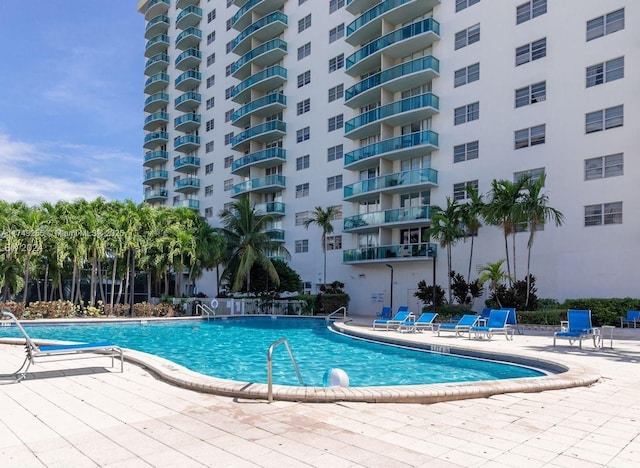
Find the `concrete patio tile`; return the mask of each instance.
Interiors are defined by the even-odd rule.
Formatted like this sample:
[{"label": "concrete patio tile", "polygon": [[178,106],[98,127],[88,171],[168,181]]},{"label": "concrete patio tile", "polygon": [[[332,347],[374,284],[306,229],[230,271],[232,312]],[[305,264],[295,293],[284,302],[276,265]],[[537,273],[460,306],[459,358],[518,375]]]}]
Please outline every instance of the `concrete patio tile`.
[{"label": "concrete patio tile", "polygon": [[9,467],[46,467],[45,463],[41,460],[30,450],[26,446],[20,445],[0,448],[0,459],[3,465]]},{"label": "concrete patio tile", "polygon": [[553,459],[552,462],[553,466],[568,468],[601,468],[607,466],[603,464],[584,459],[562,454]]}]

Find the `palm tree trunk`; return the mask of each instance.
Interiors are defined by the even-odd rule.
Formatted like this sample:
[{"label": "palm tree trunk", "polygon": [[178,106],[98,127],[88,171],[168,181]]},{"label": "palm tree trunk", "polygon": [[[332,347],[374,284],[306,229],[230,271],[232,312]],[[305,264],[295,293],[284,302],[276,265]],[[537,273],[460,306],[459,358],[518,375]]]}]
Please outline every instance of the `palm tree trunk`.
[{"label": "palm tree trunk", "polygon": [[511,285],[511,272],[509,255],[508,242],[508,236],[506,232],[504,234],[505,249],[506,259],[507,273],[509,277],[509,281]]},{"label": "palm tree trunk", "polygon": [[513,256],[512,254],[513,262],[513,280],[509,282],[512,286],[513,282],[517,281],[516,264],[516,235],[515,228],[512,233],[512,250]]},{"label": "palm tree trunk", "polygon": [[113,310],[115,293],[115,284],[117,268],[117,256],[114,256],[113,264],[112,269],[111,283],[110,300],[110,304],[111,310]]},{"label": "palm tree trunk", "polygon": [[469,284],[472,265],[473,252],[474,248],[474,238],[472,235],[471,239],[470,254],[469,258],[468,271],[467,280],[467,284]]}]

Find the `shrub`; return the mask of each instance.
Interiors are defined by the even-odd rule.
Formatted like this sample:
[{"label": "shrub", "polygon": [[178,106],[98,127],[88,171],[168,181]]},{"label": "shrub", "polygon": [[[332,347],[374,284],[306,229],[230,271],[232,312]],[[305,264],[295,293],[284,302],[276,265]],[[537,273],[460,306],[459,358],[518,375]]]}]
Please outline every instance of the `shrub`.
[{"label": "shrub", "polygon": [[514,307],[518,310],[537,310],[538,306],[537,291],[535,284],[536,279],[533,275],[529,275],[530,280],[529,289],[529,296],[527,304],[527,283],[526,279],[515,281],[509,289],[503,284],[498,285],[486,302],[487,307],[495,308],[506,307]]},{"label": "shrub", "polygon": [[450,274],[452,281],[452,294],[458,304],[471,304],[473,298],[476,298],[481,296],[483,292],[483,288],[479,283],[478,279],[470,283],[467,282],[462,274],[456,273],[453,269]]},{"label": "shrub", "polygon": [[[416,297],[427,307],[433,308],[433,286],[431,285],[427,286],[425,280],[421,280],[418,284],[418,288],[414,295]],[[439,307],[445,304],[445,293],[443,289],[438,285],[436,285],[436,307],[440,308]]]},{"label": "shrub", "polygon": [[567,299],[562,306],[567,309],[592,310],[592,321],[594,326],[598,327],[604,325],[620,325],[619,317],[626,315],[626,311],[631,310],[640,310],[640,299],[628,298],[595,298],[573,299]]},{"label": "shrub", "polygon": [[145,301],[140,303],[134,303],[133,307],[135,316],[145,317],[149,317],[154,315],[155,307],[154,305]]},{"label": "shrub", "polygon": [[128,315],[130,308],[129,304],[121,304],[117,303],[112,306],[109,304],[105,304],[103,308],[104,312],[107,316],[115,316],[119,317],[121,316]]},{"label": "shrub", "polygon": [[[25,314],[25,308],[21,302],[8,301],[10,302],[0,302],[0,310],[6,310],[12,313],[17,319],[22,319]],[[27,318],[29,317],[24,317]]]},{"label": "shrub", "polygon": [[74,304],[70,301],[57,300],[59,301],[39,301],[30,303],[25,312],[25,318],[55,318],[74,317],[81,311],[81,307]]}]

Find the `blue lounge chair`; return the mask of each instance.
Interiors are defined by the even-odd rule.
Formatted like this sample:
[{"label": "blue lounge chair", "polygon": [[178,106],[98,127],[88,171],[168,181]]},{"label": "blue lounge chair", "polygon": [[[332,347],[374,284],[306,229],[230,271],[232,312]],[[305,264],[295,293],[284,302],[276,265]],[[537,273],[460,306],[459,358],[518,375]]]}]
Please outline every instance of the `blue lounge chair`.
[{"label": "blue lounge chair", "polygon": [[373,327],[374,331],[377,327],[383,327],[388,330],[392,327],[397,328],[401,322],[405,321],[409,317],[410,313],[407,306],[401,306],[396,314],[392,318],[386,319],[377,319],[373,321]]},{"label": "blue lounge chair", "polygon": [[461,333],[470,331],[468,330],[475,325],[480,317],[477,315],[466,314],[461,317],[456,323],[441,323],[437,328],[438,337],[440,336],[440,332],[454,332],[456,336],[461,336]]},{"label": "blue lounge chair", "polygon": [[597,347],[598,332],[592,325],[591,314],[591,310],[579,310],[569,309],[567,313],[568,320],[562,330],[554,333],[553,345],[556,346],[556,338],[568,339],[571,345],[574,341],[578,341],[580,350],[582,347],[582,340],[586,338],[593,338],[594,347]]},{"label": "blue lounge chair", "polygon": [[622,329],[626,324],[628,328],[632,326],[635,328],[640,324],[640,311],[636,310],[629,310],[625,317],[620,317],[621,325]]},{"label": "blue lounge chair", "polygon": [[72,358],[80,354],[91,353],[110,356],[112,361],[112,367],[114,367],[114,358],[119,358],[120,362],[120,372],[123,372],[123,353],[121,348],[110,343],[103,342],[97,343],[85,343],[43,346],[38,346],[29,336],[15,316],[10,312],[2,310],[2,315],[10,318],[25,338],[26,358],[18,370],[10,374],[6,374],[0,375],[0,379],[9,379],[18,382],[25,378],[28,370],[31,364],[35,364],[40,358],[55,356],[65,358]]},{"label": "blue lounge chair", "polygon": [[390,319],[392,316],[392,311],[391,307],[387,306],[384,306],[378,316],[381,319]]},{"label": "blue lounge chair", "polygon": [[494,310],[496,309],[490,311],[490,312],[486,325],[476,326],[469,327],[469,339],[471,339],[471,334],[474,333],[476,337],[486,336],[488,340],[491,340],[492,336],[496,334],[504,334],[507,340],[512,339],[514,330],[507,325],[507,320],[509,311],[505,310]]},{"label": "blue lounge chair", "polygon": [[501,310],[507,310],[509,313],[507,319],[507,325],[511,327],[519,333],[517,334],[523,334],[523,331],[522,326],[519,325],[517,321],[516,309],[514,308],[505,307],[501,307]]},{"label": "blue lounge chair", "polygon": [[438,325],[434,323],[434,320],[438,314],[433,312],[423,312],[417,320],[413,317],[409,317],[398,326],[398,331],[410,331],[414,332],[428,329],[435,332],[434,326]]}]

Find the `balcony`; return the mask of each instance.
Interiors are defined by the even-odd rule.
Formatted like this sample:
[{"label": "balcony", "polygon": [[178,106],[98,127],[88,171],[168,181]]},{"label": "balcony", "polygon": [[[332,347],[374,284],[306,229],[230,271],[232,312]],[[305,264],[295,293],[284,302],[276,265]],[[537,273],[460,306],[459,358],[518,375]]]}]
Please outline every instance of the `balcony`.
[{"label": "balcony", "polygon": [[200,179],[196,178],[183,178],[185,179],[180,179],[175,182],[174,187],[174,191],[182,193],[193,193],[198,191],[200,187]]},{"label": "balcony", "polygon": [[147,22],[145,30],[145,39],[149,39],[154,36],[160,34],[167,32],[170,24],[170,20],[168,16],[164,15],[159,15]]},{"label": "balcony", "polygon": [[159,73],[149,77],[145,82],[144,93],[147,94],[153,94],[160,91],[164,89],[168,86],[170,78],[168,74],[164,73]]},{"label": "balcony", "polygon": [[160,72],[166,70],[169,64],[169,57],[166,53],[162,53],[154,56],[148,59],[145,65],[145,75],[149,76]]},{"label": "balcony", "polygon": [[155,112],[159,110],[167,107],[169,103],[169,94],[162,92],[151,95],[145,99],[144,106],[144,112],[151,113]]},{"label": "balcony", "polygon": [[153,185],[162,182],[166,182],[168,178],[168,171],[164,170],[150,170],[145,172],[143,184],[146,185]]},{"label": "balcony", "polygon": [[177,207],[182,207],[191,209],[195,210],[199,210],[200,206],[200,201],[197,199],[184,199],[186,200],[181,200],[177,202],[174,206]]},{"label": "balcony", "polygon": [[174,105],[175,109],[184,112],[189,112],[195,109],[200,105],[201,101],[201,94],[193,91],[189,91],[177,97],[174,101]]},{"label": "balcony", "polygon": [[166,163],[168,160],[168,151],[158,150],[156,151],[147,152],[144,157],[144,161],[143,165],[146,167],[152,167],[157,165]]},{"label": "balcony", "polygon": [[168,132],[158,131],[151,133],[147,134],[144,138],[144,142],[143,147],[146,149],[152,149],[159,146],[167,143],[169,138]]},{"label": "balcony", "polygon": [[269,91],[283,85],[287,80],[287,70],[281,66],[277,65],[260,71],[251,76],[234,87],[232,91],[232,101],[239,103],[243,103],[250,99],[252,89],[261,92]]},{"label": "balcony", "polygon": [[176,3],[176,8],[181,9],[183,9],[189,6],[199,4],[200,0],[177,0]]},{"label": "balcony", "polygon": [[169,8],[170,4],[170,0],[150,0],[146,7],[145,14],[145,20],[149,20],[159,15],[168,13]]},{"label": "balcony", "polygon": [[189,69],[197,68],[201,62],[201,51],[194,49],[188,49],[177,56],[175,62],[175,66],[177,69],[185,71]]},{"label": "balcony", "polygon": [[188,153],[192,152],[196,150],[200,147],[200,137],[196,135],[190,134],[174,138],[174,150],[184,153]]},{"label": "balcony", "polygon": [[198,86],[201,82],[201,73],[195,70],[188,70],[178,76],[175,80],[174,85],[177,90],[182,91],[187,91],[193,89]]},{"label": "balcony", "polygon": [[343,187],[343,197],[345,201],[361,201],[377,197],[380,192],[391,194],[425,190],[437,186],[437,178],[438,174],[436,170],[428,168],[383,175],[378,177],[362,180],[354,184],[348,185]]},{"label": "balcony", "polygon": [[375,102],[380,99],[381,89],[394,93],[413,88],[430,81],[439,76],[439,61],[431,56],[425,56],[392,67],[368,77],[349,88],[345,92],[345,105],[356,109],[365,105],[371,102]]},{"label": "balcony", "polygon": [[279,120],[272,120],[250,128],[234,137],[231,143],[231,149],[238,151],[243,151],[249,148],[250,141],[255,141],[261,143],[268,143],[282,138],[286,133],[286,123]]},{"label": "balcony", "polygon": [[417,16],[417,12],[426,12],[432,9],[435,4],[440,2],[431,0],[385,0],[364,12],[355,20],[347,26],[345,42],[355,46],[369,42],[371,39],[379,37],[382,34],[383,22],[389,30],[388,25],[406,24]]},{"label": "balcony", "polygon": [[254,100],[241,107],[233,113],[231,120],[232,125],[243,128],[249,124],[251,116],[266,117],[276,114],[286,108],[286,97],[283,93],[272,93]]},{"label": "balcony", "polygon": [[149,203],[157,202],[166,200],[168,197],[168,190],[164,189],[150,189],[144,191],[144,200]]},{"label": "balcony", "polygon": [[424,226],[430,219],[430,206],[426,206],[409,207],[362,214],[345,218],[343,222],[343,230],[346,232],[356,232],[377,231],[378,228],[383,227],[391,228],[398,227],[403,227]]},{"label": "balcony", "polygon": [[194,27],[190,27],[182,32],[177,36],[175,45],[176,49],[184,50],[190,48],[196,48],[200,42],[202,38],[202,31]]},{"label": "balcony", "polygon": [[343,250],[343,263],[351,264],[355,263],[366,262],[370,263],[378,261],[403,260],[401,261],[414,260],[423,260],[426,258],[432,258],[437,255],[437,244],[429,243],[422,243],[418,244],[406,244],[366,247],[348,250]]},{"label": "balcony", "polygon": [[287,43],[279,38],[275,38],[252,49],[232,64],[232,73],[233,77],[241,80],[246,78],[250,75],[252,64],[262,67],[266,67],[275,63],[282,59],[287,53]]},{"label": "balcony", "polygon": [[195,156],[186,156],[175,160],[174,165],[174,170],[180,172],[193,172],[200,167],[200,158]]},{"label": "balcony", "polygon": [[274,147],[273,148],[269,148],[253,153],[232,162],[231,171],[234,174],[239,174],[248,172],[249,168],[253,166],[263,168],[273,167],[286,161],[286,149]]},{"label": "balcony", "polygon": [[259,42],[265,42],[283,33],[287,27],[288,19],[286,15],[279,11],[275,11],[259,19],[245,28],[232,42],[232,50],[235,54],[242,55],[249,51],[251,47],[253,38]]},{"label": "balcony", "polygon": [[174,129],[181,132],[189,132],[194,130],[200,126],[201,120],[201,115],[199,114],[188,113],[174,119]]},{"label": "balcony", "polygon": [[145,46],[145,57],[151,57],[160,53],[166,52],[169,46],[169,36],[165,34],[160,34],[155,36],[148,40]]},{"label": "balcony", "polygon": [[253,17],[262,17],[267,14],[274,11],[279,10],[284,6],[286,0],[247,0],[234,15],[232,18],[232,24],[234,29],[241,31],[250,25]]},{"label": "balcony", "polygon": [[285,176],[279,175],[272,175],[264,177],[249,180],[239,184],[234,185],[232,189],[232,197],[238,197],[249,192],[262,193],[266,193],[278,191],[286,187],[286,180]]},{"label": "balcony", "polygon": [[346,58],[346,73],[354,77],[363,74],[372,69],[380,66],[382,54],[397,59],[409,56],[413,53],[431,46],[439,37],[439,23],[431,18],[427,18],[397,29],[365,45],[353,54]]},{"label": "balcony", "polygon": [[265,233],[272,241],[279,242],[285,242],[285,231],[281,229],[267,229],[266,231],[265,229]]},{"label": "balcony", "polygon": [[344,168],[353,171],[378,166],[380,157],[391,161],[403,159],[408,159],[428,153],[438,149],[438,134],[431,131],[422,131],[380,141],[376,143],[359,148],[344,155]]},{"label": "balcony", "polygon": [[192,5],[182,10],[178,15],[176,19],[176,28],[184,30],[190,27],[196,26],[202,18],[202,9],[198,7]]},{"label": "balcony", "polygon": [[259,204],[255,205],[255,210],[261,214],[275,216],[283,216],[285,213],[285,204],[280,202],[266,202],[268,203]]},{"label": "balcony", "polygon": [[359,139],[374,135],[379,133],[380,124],[384,124],[390,126],[400,126],[427,119],[438,112],[439,106],[439,101],[438,97],[430,93],[426,93],[421,95],[415,96],[397,101],[375,108],[370,111],[361,114],[345,123],[345,131],[344,136],[353,140]]},{"label": "balcony", "polygon": [[164,112],[156,112],[149,115],[145,118],[144,123],[144,127],[143,127],[145,131],[151,131],[156,129],[159,127],[164,126],[168,123],[169,117],[168,113]]}]

